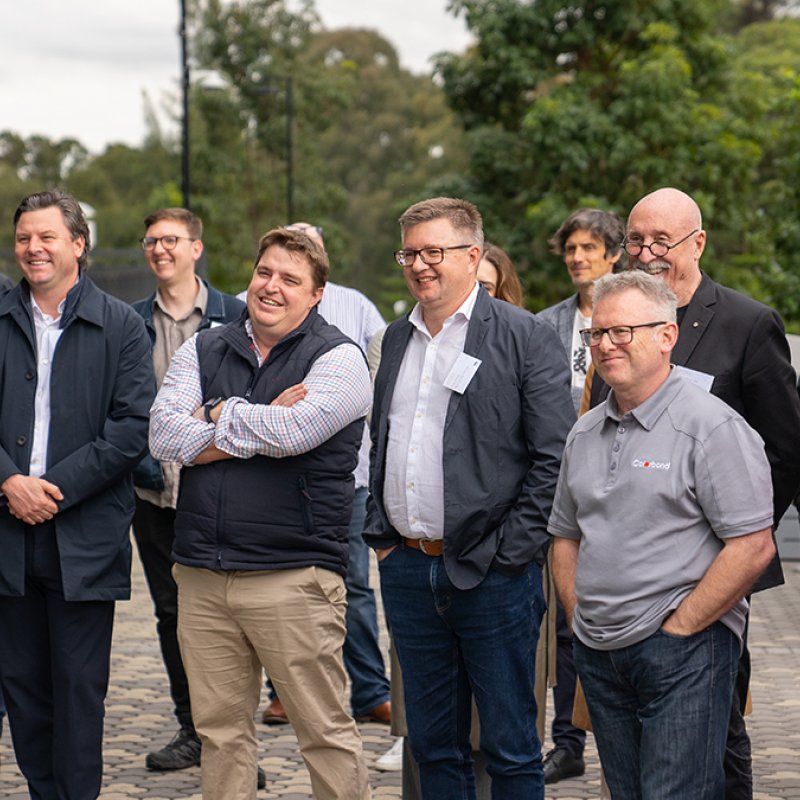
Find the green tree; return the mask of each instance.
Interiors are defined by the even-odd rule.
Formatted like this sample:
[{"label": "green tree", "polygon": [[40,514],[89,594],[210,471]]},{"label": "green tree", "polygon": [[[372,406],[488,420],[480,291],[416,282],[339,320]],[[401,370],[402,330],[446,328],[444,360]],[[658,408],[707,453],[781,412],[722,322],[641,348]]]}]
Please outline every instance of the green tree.
[{"label": "green tree", "polygon": [[[192,91],[193,197],[208,226],[211,273],[222,285],[241,287],[247,279],[258,236],[270,227],[286,222],[286,78],[291,78],[293,109],[293,172],[295,191],[295,217],[323,225],[333,268],[333,279],[359,288],[378,300],[386,313],[394,300],[406,295],[390,253],[398,245],[397,218],[404,207],[425,194],[427,185],[461,170],[465,163],[459,127],[430,76],[415,76],[400,67],[394,47],[375,32],[358,30],[323,31],[310,2],[291,12],[282,0],[256,0],[222,4],[217,0],[201,0],[195,4],[194,60],[197,67],[216,71],[226,86],[222,91]],[[225,252],[225,263],[214,257]]]},{"label": "green tree", "polygon": [[510,249],[528,285],[528,302],[536,309],[554,302],[569,292],[560,261],[546,252],[546,241],[566,215],[580,205],[601,206],[624,214],[645,193],[662,185],[680,186],[697,198],[704,210],[712,244],[703,265],[711,270],[744,248],[742,232],[757,224],[752,194],[762,150],[747,121],[734,114],[728,101],[731,75],[727,43],[717,32],[717,21],[730,5],[716,0],[620,0],[614,3],[577,2],[567,6],[553,0],[531,3],[508,0],[454,0],[449,7],[465,16],[477,44],[464,55],[445,55],[438,62],[447,97],[469,132],[471,166],[468,189],[485,213],[489,237]]}]

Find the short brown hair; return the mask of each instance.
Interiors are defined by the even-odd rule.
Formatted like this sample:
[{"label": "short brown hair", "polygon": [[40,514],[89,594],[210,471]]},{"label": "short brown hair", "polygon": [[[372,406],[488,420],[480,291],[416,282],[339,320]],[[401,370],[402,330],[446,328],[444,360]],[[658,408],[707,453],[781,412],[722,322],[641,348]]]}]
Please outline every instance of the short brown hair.
[{"label": "short brown hair", "polygon": [[276,246],[286,250],[291,253],[303,255],[308,261],[311,267],[313,284],[315,289],[323,288],[328,280],[329,272],[329,261],[326,252],[317,241],[302,231],[285,228],[277,228],[269,231],[260,238],[254,265],[255,269],[264,253],[269,247]]},{"label": "short brown hair", "polygon": [[20,218],[23,213],[54,207],[59,208],[65,225],[69,231],[73,242],[80,237],[84,237],[84,250],[77,260],[79,268],[83,270],[89,268],[89,254],[91,246],[90,230],[82,208],[76,198],[69,194],[58,190],[39,192],[29,195],[21,201],[14,214],[13,221],[15,231]]},{"label": "short brown hair", "polygon": [[187,209],[175,207],[158,210],[148,215],[144,221],[145,230],[161,220],[172,220],[184,224],[191,237],[196,240],[201,240],[203,232],[203,223],[199,216]]},{"label": "short brown hair", "polygon": [[473,243],[482,248],[484,239],[482,218],[476,206],[468,201],[462,199],[445,197],[439,197],[418,202],[409,207],[400,217],[399,221],[403,235],[412,227],[419,224],[443,218],[447,219],[454,228],[467,232],[473,239]]}]

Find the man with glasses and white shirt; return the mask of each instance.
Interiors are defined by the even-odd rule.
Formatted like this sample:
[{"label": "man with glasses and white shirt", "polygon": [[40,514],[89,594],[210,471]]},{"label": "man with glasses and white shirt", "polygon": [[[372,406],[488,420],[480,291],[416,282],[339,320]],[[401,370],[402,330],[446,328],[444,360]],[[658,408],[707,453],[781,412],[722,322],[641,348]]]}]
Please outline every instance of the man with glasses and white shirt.
[{"label": "man with glasses and white shirt", "polygon": [[[662,188],[642,198],[629,214],[624,248],[628,257],[628,268],[644,271],[662,279],[677,295],[677,318],[680,334],[671,355],[672,363],[685,367],[684,375],[731,406],[758,432],[764,442],[771,469],[774,508],[773,532],[797,492],[800,481],[800,403],[781,317],[772,309],[715,282],[699,268],[706,241],[700,208],[690,196],[675,188]],[[727,800],[750,800],[752,796],[752,775],[750,745],[743,717],[751,668],[745,639],[735,690],[726,756]],[[784,583],[777,554],[752,591],[766,589]],[[592,406],[604,398],[609,388],[597,379],[592,387]]]},{"label": "man with glasses and white shirt", "polygon": [[541,565],[549,548],[546,526],[565,437],[575,418],[571,401],[569,364],[554,328],[524,310],[492,298],[475,280],[483,243],[482,219],[472,203],[452,198],[437,198],[414,204],[400,218],[404,247],[395,254],[416,305],[409,315],[391,324],[384,335],[373,404],[370,491],[365,538],[378,554],[383,602],[402,670],[410,747],[419,766],[423,798],[476,797],[470,743],[471,697],[474,693],[481,724],[481,749],[486,757],[494,799],[544,798],[544,784],[534,696],[534,654],[544,607]]},{"label": "man with glasses and white shirt", "polygon": [[597,371],[612,390],[606,402],[581,417],[568,438],[548,530],[554,537],[553,570],[560,598],[575,635],[575,659],[612,798],[667,797],[671,800],[721,800],[726,796],[724,762],[730,706],[747,614],[746,593],[773,557],[771,474],[761,439],[731,407],[697,386],[669,361],[678,336],[675,294],[660,281],[638,271],[602,277],[596,284],[592,326],[582,332]]}]

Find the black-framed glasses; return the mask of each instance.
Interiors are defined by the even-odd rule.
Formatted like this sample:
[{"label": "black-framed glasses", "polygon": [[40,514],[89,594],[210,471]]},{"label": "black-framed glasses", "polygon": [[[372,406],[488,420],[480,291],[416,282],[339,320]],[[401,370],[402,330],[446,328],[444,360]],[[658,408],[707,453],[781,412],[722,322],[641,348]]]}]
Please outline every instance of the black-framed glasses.
[{"label": "black-framed glasses", "polygon": [[475,246],[471,244],[462,244],[462,245],[443,247],[429,247],[418,250],[410,249],[402,249],[394,252],[394,256],[397,263],[402,267],[411,267],[418,256],[426,265],[435,265],[442,262],[446,251],[465,249]]},{"label": "black-framed glasses", "polygon": [[145,251],[152,251],[160,241],[163,248],[169,251],[174,250],[179,240],[184,239],[190,241],[196,241],[191,237],[187,237],[172,235],[157,237],[145,237],[140,240],[140,244]]},{"label": "black-framed glasses", "polygon": [[625,345],[631,343],[633,339],[633,331],[639,328],[653,328],[667,323],[664,321],[659,321],[626,326],[621,325],[604,328],[602,327],[597,327],[582,329],[579,332],[581,340],[585,346],[595,346],[599,345],[604,334],[608,335],[611,342],[614,346]]},{"label": "black-framed glasses", "polygon": [[649,245],[637,240],[630,240],[626,238],[622,241],[622,246],[628,254],[634,257],[639,256],[644,248],[648,249],[654,257],[659,258],[666,256],[669,251],[681,244],[689,238],[700,231],[700,229],[695,229],[676,242],[672,244],[660,241],[654,241]]}]

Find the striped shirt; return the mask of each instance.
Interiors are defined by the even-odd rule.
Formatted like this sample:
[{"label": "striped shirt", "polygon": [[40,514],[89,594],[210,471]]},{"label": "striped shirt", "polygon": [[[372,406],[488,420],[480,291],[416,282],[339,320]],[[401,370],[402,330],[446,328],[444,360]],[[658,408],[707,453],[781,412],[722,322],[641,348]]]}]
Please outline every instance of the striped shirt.
[{"label": "striped shirt", "polygon": [[189,465],[213,442],[218,449],[238,458],[248,458],[257,455],[279,458],[301,454],[313,450],[352,422],[365,416],[371,404],[371,384],[363,354],[351,344],[339,345],[318,358],[312,365],[303,382],[308,391],[307,397],[290,407],[250,403],[242,397],[227,397],[217,424],[208,424],[191,416],[203,403],[195,335],[177,350],[151,409],[150,434],[150,449],[154,457]]},{"label": "striped shirt", "polygon": [[[370,342],[377,332],[385,328],[386,324],[376,306],[360,291],[328,281],[318,306],[318,312],[327,322],[337,327],[347,336],[357,343],[366,354]],[[354,472],[356,488],[366,487],[368,483],[370,442],[368,429],[365,424],[358,464]],[[246,290],[236,297],[246,303]]]}]

